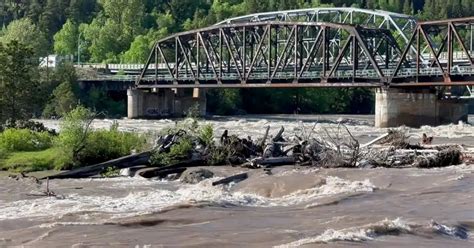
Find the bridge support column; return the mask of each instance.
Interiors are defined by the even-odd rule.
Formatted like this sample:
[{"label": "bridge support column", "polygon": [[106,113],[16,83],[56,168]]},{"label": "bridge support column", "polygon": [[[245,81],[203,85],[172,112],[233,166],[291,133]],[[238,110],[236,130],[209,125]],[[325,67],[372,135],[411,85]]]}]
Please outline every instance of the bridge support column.
[{"label": "bridge support column", "polygon": [[377,89],[376,93],[375,116],[375,127],[395,127],[403,125],[415,127],[419,127],[423,125],[437,125],[451,123],[455,123],[461,120],[467,123],[468,103],[460,99],[438,99],[436,92],[428,89],[395,89]]},{"label": "bridge support column", "polygon": [[127,92],[127,118],[132,119],[141,117],[143,114],[143,91],[134,89],[128,89]]},{"label": "bridge support column", "polygon": [[176,93],[175,106],[175,114],[178,116],[183,116],[187,114],[191,110],[196,114],[203,116],[206,114],[206,106],[207,102],[206,97],[206,92],[204,89],[200,89],[194,88],[196,89],[177,89]]},{"label": "bridge support column", "polygon": [[180,117],[186,115],[189,109],[198,106],[196,114],[202,115],[206,115],[206,98],[205,94],[202,90],[184,89],[157,89],[151,90],[129,89],[127,91],[128,102],[127,105],[127,117],[131,119],[138,118],[158,118],[174,116],[175,117]]}]

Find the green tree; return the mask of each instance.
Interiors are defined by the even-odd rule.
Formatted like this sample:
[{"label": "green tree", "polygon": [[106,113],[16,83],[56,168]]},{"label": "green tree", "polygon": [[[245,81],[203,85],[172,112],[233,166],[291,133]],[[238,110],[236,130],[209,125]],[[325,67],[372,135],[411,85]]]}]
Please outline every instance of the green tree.
[{"label": "green tree", "polygon": [[411,0],[405,0],[403,6],[403,13],[409,15],[413,15],[413,8]]},{"label": "green tree", "polygon": [[52,81],[53,81],[56,87],[52,90],[46,89],[42,91],[47,93],[43,95],[51,95],[43,111],[43,116],[48,118],[54,116],[63,116],[74,108],[78,105],[78,101],[79,91],[77,83],[77,78],[74,67],[72,63],[61,63],[56,69],[54,73]]},{"label": "green tree", "polygon": [[70,0],[69,5],[67,9],[67,14],[68,18],[77,23],[88,22],[92,20],[96,11],[97,11],[97,1],[95,0]]},{"label": "green tree", "polygon": [[22,44],[27,44],[33,49],[32,51],[35,55],[39,56],[43,56],[47,54],[47,43],[43,33],[39,30],[35,24],[28,18],[23,18],[11,22],[2,33],[4,34],[0,38],[0,42],[5,44],[9,43],[14,40],[15,40]]},{"label": "green tree", "polygon": [[465,17],[474,15],[473,11],[473,7],[474,5],[472,1],[473,0],[462,0],[461,3],[462,8],[463,12],[463,16],[465,16]]},{"label": "green tree", "polygon": [[54,35],[54,50],[56,54],[63,55],[77,55],[77,48],[79,31],[78,26],[69,19],[68,19],[59,32]]},{"label": "green tree", "polygon": [[122,61],[125,63],[145,63],[148,57],[149,52],[150,48],[150,41],[148,36],[142,35],[138,35],[135,39],[131,45],[129,50],[123,55],[123,57]]},{"label": "green tree", "polygon": [[6,119],[25,119],[33,116],[33,111],[35,107],[37,94],[38,84],[35,80],[38,77],[36,69],[38,65],[37,60],[33,59],[33,49],[14,40],[6,44],[0,43],[0,121],[4,121]]}]

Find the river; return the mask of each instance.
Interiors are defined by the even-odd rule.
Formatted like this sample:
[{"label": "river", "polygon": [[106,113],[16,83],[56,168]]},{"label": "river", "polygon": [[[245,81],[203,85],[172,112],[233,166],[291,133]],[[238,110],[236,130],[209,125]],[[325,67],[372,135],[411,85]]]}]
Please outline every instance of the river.
[{"label": "river", "polygon": [[[474,165],[464,165],[434,169],[389,169],[385,168],[343,169],[327,169],[287,166],[275,168],[270,175],[261,170],[252,170],[247,180],[230,186],[211,186],[215,178],[192,185],[177,181],[149,180],[138,178],[77,179],[51,180],[50,187],[59,197],[37,197],[27,195],[45,188],[27,180],[16,181],[5,177],[0,178],[0,247],[20,246],[29,247],[293,247],[344,247],[351,246],[374,247],[474,247]],[[336,127],[335,121],[344,119],[350,131],[363,143],[372,140],[388,130],[374,128],[371,116],[274,116],[217,117],[206,121],[213,125],[218,136],[227,128],[231,134],[256,137],[263,135],[266,126],[270,125],[275,133],[280,126],[285,126],[285,134],[290,135],[314,128],[315,132]],[[418,141],[423,133],[434,136],[434,143],[462,143],[466,148],[474,147],[474,126],[460,123],[436,127],[406,128],[413,142]],[[174,125],[173,120],[118,120],[121,130],[152,133]],[[210,167],[217,177],[223,177],[244,171],[241,167]],[[94,128],[108,128],[114,120],[95,120]],[[49,127],[58,128],[58,121],[42,121]]]}]

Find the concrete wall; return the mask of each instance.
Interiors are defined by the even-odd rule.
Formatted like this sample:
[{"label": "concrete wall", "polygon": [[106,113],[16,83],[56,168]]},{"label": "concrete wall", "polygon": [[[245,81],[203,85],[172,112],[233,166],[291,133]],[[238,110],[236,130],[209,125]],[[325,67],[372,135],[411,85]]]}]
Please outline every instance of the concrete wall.
[{"label": "concrete wall", "polygon": [[391,89],[378,89],[376,93],[375,122],[375,127],[394,127],[403,125],[415,127],[419,127],[423,125],[437,125],[449,123],[456,123],[461,120],[467,121],[468,106],[467,102],[460,100],[439,100],[435,92],[428,90],[413,90]]},{"label": "concrete wall", "polygon": [[199,104],[199,115],[206,115],[206,97],[204,91],[197,91],[180,89],[176,90],[166,89],[160,89],[156,91],[149,91],[137,89],[129,89],[127,92],[128,103],[127,104],[127,118],[149,118],[176,117],[180,117],[186,115],[189,109],[196,104]]}]

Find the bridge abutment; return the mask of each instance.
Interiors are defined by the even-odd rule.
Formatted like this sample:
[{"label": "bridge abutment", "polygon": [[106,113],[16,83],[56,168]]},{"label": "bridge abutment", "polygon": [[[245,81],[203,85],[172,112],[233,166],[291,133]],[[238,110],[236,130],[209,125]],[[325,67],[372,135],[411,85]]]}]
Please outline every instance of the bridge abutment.
[{"label": "bridge abutment", "polygon": [[205,91],[201,89],[159,89],[153,90],[131,89],[127,89],[127,117],[131,119],[142,118],[182,117],[192,108],[197,107],[195,110],[200,115],[206,115],[206,100]]},{"label": "bridge abutment", "polygon": [[435,91],[428,89],[397,89],[392,88],[388,89],[377,89],[376,93],[375,116],[375,127],[395,127],[403,125],[414,127],[419,127],[423,125],[436,125],[454,123],[461,121],[467,122],[468,112],[468,102],[461,99],[439,99]]}]

